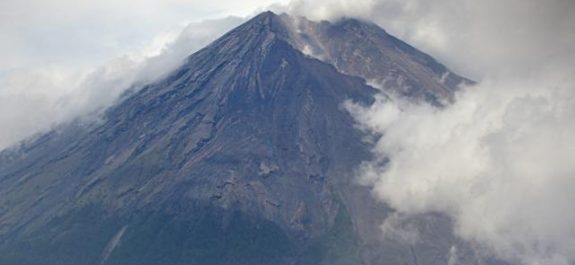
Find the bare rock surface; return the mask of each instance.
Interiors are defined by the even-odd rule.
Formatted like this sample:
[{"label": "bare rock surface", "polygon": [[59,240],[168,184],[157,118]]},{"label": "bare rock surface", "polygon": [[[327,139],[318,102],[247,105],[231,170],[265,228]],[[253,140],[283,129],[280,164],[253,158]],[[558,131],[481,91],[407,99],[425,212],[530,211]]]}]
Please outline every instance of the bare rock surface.
[{"label": "bare rock surface", "polygon": [[367,105],[372,103],[378,90],[367,84],[366,80],[384,83],[384,92],[437,102],[447,99],[461,82],[467,82],[428,56],[389,35],[374,25],[355,20],[346,20],[335,24],[314,22],[266,12],[233,30],[187,59],[186,63],[166,78],[125,95],[121,102],[107,111],[101,122],[86,125],[79,122],[65,125],[33,141],[0,154],[0,264],[75,264],[236,264],[447,264],[452,248],[457,247],[465,264],[483,264],[477,253],[451,235],[449,219],[430,215],[412,222],[421,230],[422,240],[415,245],[381,237],[379,226],[393,211],[370,197],[369,189],[355,185],[354,171],[361,162],[370,158],[370,150],[342,103],[347,100]]}]

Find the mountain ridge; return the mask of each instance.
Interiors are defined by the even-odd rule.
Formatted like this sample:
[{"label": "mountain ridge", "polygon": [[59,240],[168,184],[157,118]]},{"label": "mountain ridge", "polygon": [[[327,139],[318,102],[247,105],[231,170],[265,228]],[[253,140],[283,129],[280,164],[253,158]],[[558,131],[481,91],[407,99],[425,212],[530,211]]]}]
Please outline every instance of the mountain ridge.
[{"label": "mountain ridge", "polygon": [[[340,135],[340,144],[334,147],[321,142],[320,135],[327,135],[326,127],[313,128],[309,125],[334,123],[347,135],[353,134],[352,117],[338,108],[343,98],[354,98],[368,102],[375,91],[364,85],[360,79],[341,76],[333,67],[305,56],[266,30],[269,24],[257,19],[239,28],[190,57],[190,62],[164,80],[143,88],[107,111],[104,123],[90,128],[73,128],[46,136],[46,143],[40,143],[27,151],[37,158],[25,157],[10,167],[3,167],[0,180],[3,184],[3,203],[9,205],[11,201],[21,201],[18,207],[8,207],[1,220],[9,231],[11,222],[17,231],[23,228],[32,232],[49,224],[51,219],[76,208],[90,207],[94,203],[101,205],[107,212],[132,215],[132,211],[143,209],[185,216],[206,207],[239,211],[250,216],[260,216],[296,233],[302,238],[314,237],[326,230],[335,220],[337,209],[328,186],[323,184],[329,162],[318,155],[348,146]],[[29,173],[29,177],[19,176],[22,169]],[[360,150],[358,141],[350,148]],[[39,193],[42,200],[24,199],[36,197]],[[341,160],[337,165],[349,163]]]},{"label": "mountain ridge", "polygon": [[279,16],[285,26],[289,28],[289,42],[300,51],[334,66],[343,74],[360,77],[372,85],[391,95],[405,97],[411,100],[422,101],[439,106],[447,104],[453,100],[454,93],[458,90],[461,85],[470,85],[474,82],[455,73],[437,61],[431,56],[400,40],[373,23],[353,18],[344,18],[332,23],[326,21],[314,22],[302,17],[295,17],[283,14]]},{"label": "mountain ridge", "polygon": [[[373,74],[344,64],[347,60],[341,60],[338,67],[305,54],[291,37],[296,32],[285,23],[286,17],[267,12],[253,18],[187,58],[183,65],[165,78],[131,93],[118,104],[107,110],[101,124],[69,126],[41,137],[16,156],[3,151],[0,170],[0,244],[0,264],[350,264],[412,263],[414,249],[393,241],[385,241],[374,235],[379,223],[391,211],[370,198],[368,189],[354,185],[353,170],[371,155],[363,133],[354,126],[354,119],[341,105],[346,99],[368,105],[379,91],[367,85],[360,75]],[[433,232],[447,233],[444,237],[434,242],[423,242],[418,248],[431,264],[443,264],[451,246],[458,243],[449,233],[447,223],[439,218],[423,224]],[[336,45],[332,48],[350,56],[355,50]],[[343,74],[341,69],[356,70],[356,75]],[[243,246],[245,240],[254,242],[254,246]],[[378,71],[386,71],[388,64],[383,65]],[[365,52],[368,46],[357,46]]]}]

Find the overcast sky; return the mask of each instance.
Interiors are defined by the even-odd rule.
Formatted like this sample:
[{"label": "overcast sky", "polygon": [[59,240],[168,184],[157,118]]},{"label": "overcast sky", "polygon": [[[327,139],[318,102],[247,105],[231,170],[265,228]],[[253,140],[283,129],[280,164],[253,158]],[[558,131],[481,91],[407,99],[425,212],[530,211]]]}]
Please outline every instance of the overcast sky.
[{"label": "overcast sky", "polygon": [[[369,108],[347,105],[364,129],[375,134],[386,134],[374,146],[375,161],[367,161],[358,173],[362,183],[373,187],[375,196],[405,215],[415,215],[431,211],[444,213],[454,220],[456,233],[462,238],[478,244],[503,258],[528,265],[566,265],[575,263],[575,162],[575,1],[571,0],[303,0],[280,1],[264,0],[241,1],[219,0],[111,0],[89,1],[55,0],[2,0],[0,7],[0,150],[36,133],[46,131],[58,124],[109,106],[121,92],[134,83],[153,80],[178,64],[182,58],[258,12],[268,8],[316,19],[337,19],[343,16],[352,16],[376,22],[389,32],[429,53],[455,71],[481,82],[478,86],[462,90],[454,104],[442,110],[423,105],[414,105],[398,100],[391,102],[381,100]],[[382,169],[380,161],[388,157],[392,161]]]},{"label": "overcast sky", "polygon": [[3,39],[0,43],[0,72],[34,66],[58,65],[75,66],[91,66],[97,63],[103,63],[115,57],[161,43],[161,38],[191,22],[195,22],[210,18],[218,18],[231,15],[246,16],[275,1],[269,0],[228,1],[222,0],[201,1],[197,0],[110,0],[88,1],[58,0],[0,0],[0,35]]},{"label": "overcast sky", "polygon": [[184,57],[205,45],[215,38],[271,4],[282,2],[269,0],[234,1],[224,0],[201,1],[197,0],[110,0],[88,1],[56,0],[0,0],[0,92],[0,149],[77,117],[95,112],[111,105],[120,93],[137,81],[145,82],[159,76],[177,65]]}]

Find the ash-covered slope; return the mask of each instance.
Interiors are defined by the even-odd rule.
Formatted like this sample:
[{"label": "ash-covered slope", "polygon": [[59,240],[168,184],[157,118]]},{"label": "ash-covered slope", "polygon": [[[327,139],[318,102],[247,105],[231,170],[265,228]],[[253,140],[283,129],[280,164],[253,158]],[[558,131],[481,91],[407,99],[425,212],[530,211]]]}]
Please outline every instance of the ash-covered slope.
[{"label": "ash-covered slope", "polygon": [[440,105],[452,99],[453,94],[459,85],[472,83],[473,82],[454,73],[428,55],[419,51],[413,47],[389,34],[383,29],[372,23],[349,18],[343,19],[336,23],[310,21],[303,17],[293,17],[282,14],[281,18],[290,30],[290,43],[305,53],[335,66],[340,72],[363,78],[373,85],[382,89],[386,92],[408,97],[412,100],[423,100],[435,104]]},{"label": "ash-covered slope", "polygon": [[339,62],[337,68],[299,52],[292,29],[283,18],[267,11],[229,33],[189,58],[185,64],[166,78],[129,95],[119,104],[107,111],[100,123],[87,125],[75,124],[67,125],[29,144],[0,154],[0,264],[139,264],[412,264],[425,259],[425,264],[446,264],[450,247],[458,242],[449,235],[448,225],[440,218],[424,223],[430,235],[442,235],[415,248],[397,242],[380,240],[376,226],[387,213],[386,209],[372,201],[365,189],[353,185],[353,171],[360,162],[369,158],[369,151],[351,117],[341,106],[346,99],[369,105],[376,91],[359,78],[343,74]]},{"label": "ash-covered slope", "polygon": [[[341,207],[331,183],[344,178],[367,154],[350,116],[340,107],[343,100],[350,99],[369,104],[374,91],[359,79],[341,75],[331,66],[303,55],[276,34],[285,29],[274,14],[265,13],[229,33],[208,47],[191,56],[187,63],[163,81],[143,88],[106,113],[103,123],[89,128],[67,127],[44,137],[9,161],[4,161],[1,170],[2,236],[6,249],[0,260],[6,264],[147,264],[185,264],[192,261],[219,264],[271,264],[299,258],[306,251],[294,242],[306,242],[327,233],[333,227]],[[214,237],[215,245],[199,243]],[[255,244],[234,249],[233,244]],[[157,245],[164,240],[177,245]],[[165,236],[165,229],[178,229]],[[247,238],[233,239],[244,234]]]}]

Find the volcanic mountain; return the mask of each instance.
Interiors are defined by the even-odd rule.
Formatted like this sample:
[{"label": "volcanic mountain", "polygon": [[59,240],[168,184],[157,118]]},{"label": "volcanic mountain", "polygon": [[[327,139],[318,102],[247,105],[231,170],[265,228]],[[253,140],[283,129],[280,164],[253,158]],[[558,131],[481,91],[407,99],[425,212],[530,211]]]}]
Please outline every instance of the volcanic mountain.
[{"label": "volcanic mountain", "polygon": [[429,56],[388,34],[376,25],[353,19],[344,19],[337,23],[319,22],[268,12],[259,15],[187,58],[184,64],[165,78],[128,93],[96,123],[73,122],[0,154],[0,264],[122,265],[233,264],[447,264],[453,248],[458,247],[460,260],[467,264],[482,263],[476,251],[452,237],[449,220],[440,216],[424,216],[413,224],[420,228],[421,240],[414,244],[382,237],[377,226],[393,211],[372,199],[368,189],[355,184],[354,171],[361,162],[370,158],[370,148],[351,115],[341,106],[346,100],[369,106],[377,93],[392,94],[439,105],[449,101],[458,85],[470,81],[455,74]]}]

